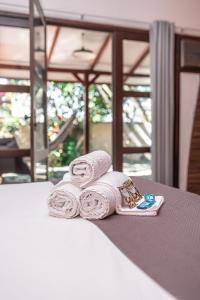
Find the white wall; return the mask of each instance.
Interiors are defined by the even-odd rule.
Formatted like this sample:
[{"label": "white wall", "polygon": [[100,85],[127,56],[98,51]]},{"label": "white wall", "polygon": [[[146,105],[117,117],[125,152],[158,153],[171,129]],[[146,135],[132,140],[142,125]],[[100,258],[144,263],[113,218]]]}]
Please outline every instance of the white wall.
[{"label": "white wall", "polygon": [[[177,26],[189,28],[200,28],[200,0],[122,0],[75,0],[71,1],[63,0],[40,0],[44,9],[46,9],[46,14],[50,14],[55,16],[61,14],[60,12],[69,12],[88,15],[102,16],[110,18],[121,19],[132,21],[136,21],[151,22],[156,19],[160,19],[175,22]],[[11,10],[24,10],[24,8],[28,6],[28,0],[5,0],[0,3],[0,9],[6,9],[6,7]],[[14,7],[13,4],[17,5],[19,8]],[[113,23],[118,22],[113,20]]]}]

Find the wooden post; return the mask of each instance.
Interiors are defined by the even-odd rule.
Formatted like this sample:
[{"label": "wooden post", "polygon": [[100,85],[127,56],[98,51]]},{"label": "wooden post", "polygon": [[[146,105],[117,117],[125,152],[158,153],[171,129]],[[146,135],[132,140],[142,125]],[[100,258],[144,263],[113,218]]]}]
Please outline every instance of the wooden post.
[{"label": "wooden post", "polygon": [[176,34],[175,41],[175,61],[174,90],[174,97],[175,101],[174,106],[174,149],[173,166],[174,170],[173,171],[173,186],[175,187],[179,187],[179,126],[180,118],[179,120],[180,102],[180,39]]},{"label": "wooden post", "polygon": [[89,78],[88,78],[89,76],[87,72],[85,73],[84,88],[84,94],[85,92],[84,99],[84,131],[83,129],[84,137],[84,150],[85,154],[89,152]]},{"label": "wooden post", "polygon": [[123,160],[122,153],[123,138],[122,125],[122,107],[123,93],[122,95],[123,86],[122,57],[122,38],[120,33],[115,32],[113,35],[113,63],[112,67],[113,71],[112,75],[113,89],[113,111],[112,134],[112,146],[113,168],[115,170],[122,171],[122,164]]}]

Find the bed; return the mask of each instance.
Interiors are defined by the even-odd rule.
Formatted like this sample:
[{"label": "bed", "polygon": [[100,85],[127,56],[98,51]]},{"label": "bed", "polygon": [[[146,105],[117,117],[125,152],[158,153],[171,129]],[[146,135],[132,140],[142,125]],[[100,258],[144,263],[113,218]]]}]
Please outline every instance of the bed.
[{"label": "bed", "polygon": [[[114,215],[104,220],[92,222],[78,218],[71,220],[49,217],[46,202],[47,196],[52,186],[51,182],[8,185],[0,185],[0,299],[5,300],[46,300],[60,300],[67,299],[71,300],[130,299],[200,299],[200,197],[190,193],[185,193],[178,190],[137,178],[136,183],[141,190],[162,194],[166,197],[166,201],[158,217],[131,217]],[[180,262],[178,257],[181,248]],[[171,249],[173,243],[174,253]],[[182,231],[183,236],[179,236]],[[158,238],[156,244],[156,234]],[[164,273],[160,270],[164,268]],[[173,278],[169,278],[171,273]]]}]

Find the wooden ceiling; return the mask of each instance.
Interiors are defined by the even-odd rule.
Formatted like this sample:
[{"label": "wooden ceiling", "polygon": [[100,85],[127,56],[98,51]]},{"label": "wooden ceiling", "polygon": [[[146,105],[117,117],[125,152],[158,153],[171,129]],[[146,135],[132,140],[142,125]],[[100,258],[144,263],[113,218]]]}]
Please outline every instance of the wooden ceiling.
[{"label": "wooden ceiling", "polygon": [[[111,83],[112,65],[112,37],[111,33],[80,29],[47,25],[47,58],[49,70],[48,75],[48,80],[73,81],[77,81],[82,78],[82,74],[86,71],[91,72],[93,77],[96,76],[96,82],[106,82]],[[29,78],[29,29],[1,26],[0,31],[0,77],[17,78]],[[150,84],[150,79],[149,77],[150,69],[149,50],[148,43],[135,41],[124,41],[123,48],[123,71],[125,75],[124,80],[126,83],[141,84]],[[84,31],[85,38],[85,46],[94,52],[95,56],[93,60],[80,60],[74,57],[73,51],[82,47],[81,36]],[[132,75],[133,74],[139,74],[140,76]]]}]

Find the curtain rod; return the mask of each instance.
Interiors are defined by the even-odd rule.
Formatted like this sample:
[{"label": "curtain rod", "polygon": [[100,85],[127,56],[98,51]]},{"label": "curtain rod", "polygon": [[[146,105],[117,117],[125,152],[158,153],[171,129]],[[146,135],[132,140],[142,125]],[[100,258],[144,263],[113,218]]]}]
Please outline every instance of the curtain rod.
[{"label": "curtain rod", "polygon": [[[55,12],[61,16],[66,17],[73,19],[79,20],[92,21],[92,20],[97,22],[97,20],[101,22],[108,21],[108,22],[113,24],[113,21],[117,26],[120,23],[124,25],[137,27],[141,28],[149,28],[151,23],[143,21],[126,19],[122,18],[117,18],[92,14],[82,13],[73,12],[69,11],[65,11],[56,9],[49,9],[47,8],[43,10],[45,11],[48,16],[52,15],[55,16]],[[16,4],[9,4],[4,2],[0,2],[0,5],[2,5],[6,7],[12,8],[14,7],[22,12],[22,11],[28,13],[28,6],[24,5]],[[200,29],[186,27],[176,26],[176,32],[181,33],[191,32],[195,32],[200,35]]]}]

